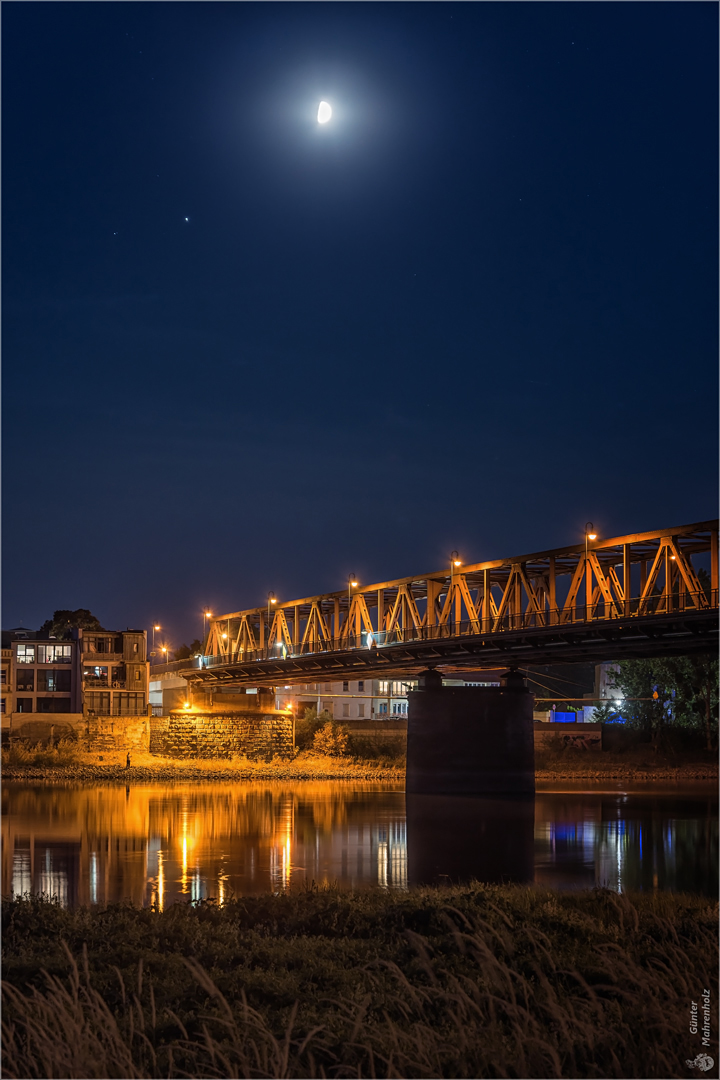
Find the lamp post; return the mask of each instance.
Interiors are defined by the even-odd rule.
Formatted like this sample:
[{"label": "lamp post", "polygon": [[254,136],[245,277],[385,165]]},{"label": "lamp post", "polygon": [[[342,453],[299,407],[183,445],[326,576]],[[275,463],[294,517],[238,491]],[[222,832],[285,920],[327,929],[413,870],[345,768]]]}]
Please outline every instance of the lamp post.
[{"label": "lamp post", "polygon": [[450,602],[451,606],[450,611],[450,626],[452,632],[453,614],[453,609],[454,597],[453,593],[454,589],[454,568],[460,566],[461,564],[457,550],[452,550],[450,557]]},{"label": "lamp post", "polygon": [[206,620],[212,617],[212,613],[208,611],[203,611],[203,653],[206,646]]},{"label": "lamp post", "polygon": [[164,654],[164,659],[165,663],[168,663],[168,651],[167,647],[161,647],[160,651]]},{"label": "lamp post", "polygon": [[352,599],[351,601],[351,590],[358,587],[358,582],[354,573],[349,575],[348,580],[348,646],[349,646],[350,627],[349,623]]},{"label": "lamp post", "polygon": [[155,632],[161,629],[161,626],[158,624],[154,624],[152,628],[152,649],[154,655],[155,645]]},{"label": "lamp post", "polygon": [[596,540],[597,536],[594,530],[594,526],[592,522],[586,522],[585,531],[585,557],[586,579],[586,622],[592,614],[591,609],[591,590],[592,586],[591,577],[591,572],[588,560],[588,542]]},{"label": "lamp post", "polygon": [[274,591],[269,591],[267,595],[267,648],[269,651],[270,645],[270,629],[271,625],[270,616],[270,606],[276,604],[276,597]]}]

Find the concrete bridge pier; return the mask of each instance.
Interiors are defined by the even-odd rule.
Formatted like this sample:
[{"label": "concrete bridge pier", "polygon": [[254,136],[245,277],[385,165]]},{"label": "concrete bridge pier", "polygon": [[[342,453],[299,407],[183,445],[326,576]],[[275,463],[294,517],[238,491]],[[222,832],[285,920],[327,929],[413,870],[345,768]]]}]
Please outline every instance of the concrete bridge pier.
[{"label": "concrete bridge pier", "polygon": [[409,694],[406,792],[414,794],[485,796],[508,795],[533,795],[535,788],[533,710],[534,697],[516,671],[506,672],[500,687],[443,687],[440,672],[430,669],[420,675],[418,689]]}]

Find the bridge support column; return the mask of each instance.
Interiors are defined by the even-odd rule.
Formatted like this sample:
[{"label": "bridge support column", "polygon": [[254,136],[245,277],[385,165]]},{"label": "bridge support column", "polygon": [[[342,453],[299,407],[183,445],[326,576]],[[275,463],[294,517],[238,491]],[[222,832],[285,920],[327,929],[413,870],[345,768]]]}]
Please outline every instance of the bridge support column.
[{"label": "bridge support column", "polygon": [[526,688],[523,680],[514,672],[509,672],[500,687],[443,687],[441,674],[431,670],[420,676],[418,689],[409,694],[406,787],[407,793],[472,795],[533,794],[535,789],[533,719],[532,714],[534,697]]}]

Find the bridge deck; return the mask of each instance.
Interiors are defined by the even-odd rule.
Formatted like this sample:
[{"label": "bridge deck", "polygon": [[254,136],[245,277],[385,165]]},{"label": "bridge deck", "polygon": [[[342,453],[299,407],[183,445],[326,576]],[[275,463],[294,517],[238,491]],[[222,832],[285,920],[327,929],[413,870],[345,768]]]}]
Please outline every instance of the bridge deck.
[{"label": "bridge deck", "polygon": [[[718,521],[711,521],[586,543],[528,555],[449,568],[426,575],[410,577],[235,612],[212,618],[205,656],[172,668],[192,680],[215,683],[285,683],[357,673],[372,677],[412,671],[434,662],[445,667],[481,668],[513,663],[594,662],[636,656],[675,655],[716,649],[718,622]],[[710,574],[695,565],[701,555],[708,555]]]}]

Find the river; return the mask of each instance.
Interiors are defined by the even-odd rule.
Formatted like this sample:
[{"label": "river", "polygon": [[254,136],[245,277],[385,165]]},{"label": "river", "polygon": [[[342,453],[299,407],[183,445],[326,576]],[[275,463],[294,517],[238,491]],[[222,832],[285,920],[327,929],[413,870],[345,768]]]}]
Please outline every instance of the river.
[{"label": "river", "polygon": [[131,900],[138,905],[158,904],[162,908],[175,901],[230,897],[333,882],[344,888],[405,889],[412,885],[469,879],[526,882],[561,889],[601,886],[619,891],[687,891],[718,895],[718,811],[715,785],[673,786],[558,784],[528,800],[494,800],[431,796],[406,796],[402,784],[336,782],[220,784],[56,785],[9,781],[2,788],[2,895],[44,892],[67,906]]}]

